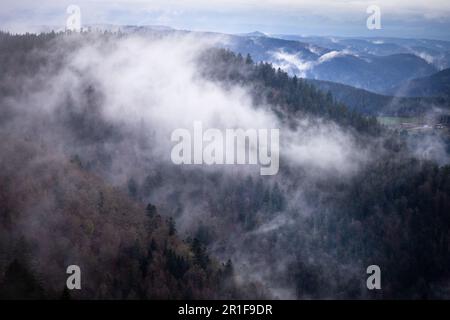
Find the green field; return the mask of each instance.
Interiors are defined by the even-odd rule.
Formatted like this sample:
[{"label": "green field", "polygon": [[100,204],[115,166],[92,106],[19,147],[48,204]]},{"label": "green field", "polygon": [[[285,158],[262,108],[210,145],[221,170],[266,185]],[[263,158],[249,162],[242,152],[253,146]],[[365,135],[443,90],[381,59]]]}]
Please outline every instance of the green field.
[{"label": "green field", "polygon": [[416,117],[377,117],[378,122],[383,125],[389,126],[393,126],[400,125],[405,123],[412,124],[420,124],[420,118]]}]

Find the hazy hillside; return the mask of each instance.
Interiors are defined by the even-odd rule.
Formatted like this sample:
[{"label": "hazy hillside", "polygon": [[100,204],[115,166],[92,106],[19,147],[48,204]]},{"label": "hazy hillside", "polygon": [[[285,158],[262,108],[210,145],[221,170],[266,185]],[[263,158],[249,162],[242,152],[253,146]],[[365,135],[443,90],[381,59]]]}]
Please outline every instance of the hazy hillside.
[{"label": "hazy hillside", "polygon": [[450,97],[450,69],[446,69],[439,72],[429,76],[415,79],[406,82],[396,87],[391,91],[400,96],[415,97]]},{"label": "hazy hillside", "polygon": [[450,100],[446,98],[419,97],[415,98],[398,97],[382,95],[338,83],[318,80],[307,79],[307,82],[312,84],[325,92],[330,92],[337,101],[346,105],[352,110],[369,115],[411,117],[443,113],[450,112]]},{"label": "hazy hillside", "polygon": [[214,42],[216,46],[231,50],[244,56],[250,54],[255,62],[270,62],[277,68],[299,77],[336,82],[382,94],[394,95],[393,89],[409,80],[430,75],[449,65],[450,44],[444,41],[400,39],[383,38],[369,39],[289,36],[279,35],[266,35],[260,32],[234,35],[211,32],[195,32],[187,30],[179,30],[162,26],[126,26],[104,25],[89,25],[88,29],[94,31],[118,32],[130,35],[137,34],[151,38],[158,38],[170,35],[189,36],[196,36]]},{"label": "hazy hillside", "polygon": [[[218,47],[217,42],[191,34],[162,34],[131,35],[89,32],[81,34],[0,35],[0,148],[0,295],[7,297],[62,297],[66,264],[81,264],[86,289],[71,298],[172,298],[226,298],[343,299],[448,298],[450,275],[450,176],[448,146],[441,136],[389,131],[378,125],[376,119],[351,109],[304,80],[294,77],[268,63],[256,63],[251,56],[239,55]],[[194,121],[200,121],[205,128],[276,128],[280,130],[279,173],[272,176],[261,176],[258,167],[242,165],[176,165],[170,158],[173,145],[171,135],[175,129],[191,130]],[[383,269],[383,292],[366,290],[366,267],[375,263]]]},{"label": "hazy hillside", "polygon": [[[0,165],[2,169],[0,173],[1,222],[0,227],[1,248],[0,279],[0,296],[4,298],[61,298],[63,294],[67,266],[75,263],[86,271],[83,275],[83,290],[72,294],[72,298],[123,299],[161,299],[225,297],[225,291],[221,291],[225,268],[210,260],[196,242],[186,243],[178,238],[173,222],[161,216],[156,207],[134,201],[122,190],[109,186],[100,178],[84,170],[77,158],[71,160],[49,155],[47,147],[37,146],[37,141],[9,138],[2,134]],[[31,284],[28,279],[34,279]]]},{"label": "hazy hillside", "polygon": [[390,90],[395,86],[403,81],[422,76],[429,75],[436,71],[434,67],[421,58],[414,55],[404,54],[377,57],[373,56],[365,58],[346,54],[322,63],[313,69],[311,73],[307,75],[311,78],[336,82],[375,92],[382,93]]}]

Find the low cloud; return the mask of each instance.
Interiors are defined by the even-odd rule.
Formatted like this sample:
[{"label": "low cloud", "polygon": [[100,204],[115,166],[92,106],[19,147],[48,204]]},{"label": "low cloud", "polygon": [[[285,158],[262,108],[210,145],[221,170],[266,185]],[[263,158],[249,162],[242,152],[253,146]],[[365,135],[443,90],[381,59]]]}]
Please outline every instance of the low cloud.
[{"label": "low cloud", "polygon": [[[334,50],[326,53],[320,56],[315,60],[311,60],[303,59],[301,53],[288,53],[281,49],[281,50],[271,53],[272,59],[273,57],[272,63],[274,67],[282,69],[290,74],[294,74],[300,77],[305,78],[309,77],[313,72],[314,68],[321,64],[332,60],[336,58],[352,54],[350,51],[346,50],[338,51]],[[315,52],[310,49],[311,53],[316,53]]]},{"label": "low cloud", "polygon": [[[201,221],[212,228],[216,227],[212,207],[215,198],[227,194],[227,182],[233,188],[247,177],[260,179],[258,170],[234,166],[215,166],[176,167],[171,163],[170,156],[173,145],[170,140],[171,132],[178,128],[192,128],[194,121],[201,121],[205,128],[280,128],[280,168],[293,170],[302,174],[302,181],[285,179],[280,175],[264,182],[269,187],[279,182],[283,194],[287,194],[285,208],[280,207],[279,218],[269,219],[255,232],[247,232],[238,226],[232,242],[221,236],[211,250],[220,257],[232,257],[242,281],[260,280],[274,296],[289,298],[294,297],[293,289],[284,284],[278,285],[269,266],[275,270],[284,270],[291,261],[290,257],[271,262],[272,257],[260,251],[248,252],[246,242],[264,235],[263,243],[268,246],[270,237],[275,233],[297,228],[299,214],[306,215],[312,210],[303,198],[305,192],[314,190],[314,181],[327,176],[352,176],[365,162],[367,157],[364,150],[357,146],[352,133],[331,122],[312,117],[300,116],[294,129],[281,122],[268,105],[255,105],[248,88],[236,85],[224,86],[203,77],[198,64],[205,49],[213,47],[221,38],[204,40],[193,35],[164,37],[152,39],[136,36],[114,37],[110,40],[92,35],[71,35],[59,38],[45,51],[37,54],[51,56],[60,68],[44,67],[32,76],[19,80],[21,95],[7,100],[9,105],[22,114],[0,130],[11,136],[35,139],[39,145],[46,145],[51,154],[63,158],[79,156],[82,163],[90,163],[90,169],[124,189],[132,177],[139,186],[147,182],[160,183],[141,199],[155,203],[160,210],[176,217],[178,230],[183,233],[195,232]],[[218,173],[220,178],[214,183],[205,178],[209,173]],[[78,119],[74,128],[71,116]],[[248,271],[255,276],[247,279]],[[158,174],[163,174],[163,178],[158,179]]]}]

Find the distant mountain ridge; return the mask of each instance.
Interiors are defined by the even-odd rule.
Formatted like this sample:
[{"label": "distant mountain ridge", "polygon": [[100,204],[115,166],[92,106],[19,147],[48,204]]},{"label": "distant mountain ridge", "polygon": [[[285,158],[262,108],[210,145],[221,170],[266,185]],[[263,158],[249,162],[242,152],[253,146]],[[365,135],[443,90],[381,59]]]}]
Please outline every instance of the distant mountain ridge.
[{"label": "distant mountain ridge", "polygon": [[255,37],[269,37],[268,35],[262,32],[258,31],[254,31],[254,32],[247,33],[237,34],[238,36]]},{"label": "distant mountain ridge", "polygon": [[[275,67],[302,78],[321,80],[339,83],[385,95],[393,95],[401,92],[406,83],[414,79],[428,77],[445,68],[450,67],[450,42],[445,41],[421,39],[371,38],[315,37],[288,35],[269,35],[259,31],[240,34],[225,34],[214,32],[203,32],[184,30],[179,30],[166,26],[129,26],[105,25],[86,25],[87,30],[159,35],[157,34],[181,34],[192,33],[206,38],[212,39],[215,45],[245,55],[250,54],[254,62],[269,62]],[[435,95],[434,89],[430,88],[426,90],[410,93],[405,89],[405,96],[418,95]],[[439,91],[445,91],[447,87],[439,85]],[[433,86],[441,82],[430,78],[433,82]],[[417,86],[412,81],[411,86]]]},{"label": "distant mountain ridge", "polygon": [[337,52],[335,57],[321,63],[305,74],[307,78],[336,82],[367,90],[382,94],[385,94],[397,85],[405,81],[418,77],[430,75],[438,70],[421,58],[411,54],[398,54],[386,56],[376,56],[360,57],[349,54],[341,55]]},{"label": "distant mountain ridge", "polygon": [[438,68],[442,69],[450,67],[450,42],[441,40],[417,39],[406,39],[398,38],[376,37],[372,38],[368,37],[347,38],[341,37],[317,37],[307,36],[285,35],[275,35],[273,36],[282,39],[299,41],[309,43],[339,51],[344,50],[350,50],[356,54],[361,55],[372,55],[383,56],[406,53],[417,55]]}]

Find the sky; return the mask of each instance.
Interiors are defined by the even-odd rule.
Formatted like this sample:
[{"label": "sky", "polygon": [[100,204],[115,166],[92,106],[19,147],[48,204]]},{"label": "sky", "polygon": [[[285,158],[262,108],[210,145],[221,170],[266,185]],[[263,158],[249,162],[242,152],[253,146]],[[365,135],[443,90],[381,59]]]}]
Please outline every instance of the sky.
[{"label": "sky", "polygon": [[[102,24],[131,25],[165,25],[179,29],[233,33],[241,33],[259,31],[271,34],[358,36],[422,38],[450,40],[450,0],[385,0],[375,1],[353,0],[192,0],[90,0],[39,0],[2,0],[0,4],[0,29],[16,32],[37,31],[39,26],[46,25],[63,27],[68,17],[66,10],[70,4],[80,6],[83,25]],[[370,15],[366,11],[370,5],[378,5],[381,10],[381,30],[368,30],[365,22]]]}]

